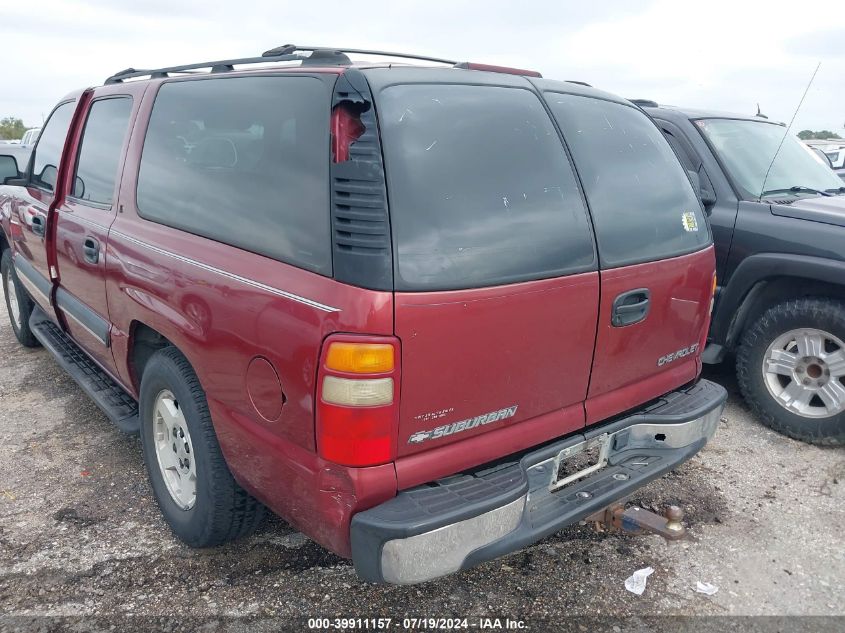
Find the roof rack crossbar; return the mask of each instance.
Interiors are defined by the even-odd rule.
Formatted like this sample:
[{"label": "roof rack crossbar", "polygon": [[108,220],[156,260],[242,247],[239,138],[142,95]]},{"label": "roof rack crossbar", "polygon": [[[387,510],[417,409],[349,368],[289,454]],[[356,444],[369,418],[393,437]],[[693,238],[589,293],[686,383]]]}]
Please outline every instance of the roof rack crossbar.
[{"label": "roof rack crossbar", "polygon": [[171,73],[178,73],[207,68],[211,69],[215,72],[221,72],[232,69],[235,65],[240,65],[287,61],[302,61],[308,57],[294,54],[279,54],[281,55],[266,56],[204,62],[155,69],[137,70],[132,67],[118,72],[106,79],[105,84],[119,83],[127,79],[148,76],[152,78],[166,77]]}]

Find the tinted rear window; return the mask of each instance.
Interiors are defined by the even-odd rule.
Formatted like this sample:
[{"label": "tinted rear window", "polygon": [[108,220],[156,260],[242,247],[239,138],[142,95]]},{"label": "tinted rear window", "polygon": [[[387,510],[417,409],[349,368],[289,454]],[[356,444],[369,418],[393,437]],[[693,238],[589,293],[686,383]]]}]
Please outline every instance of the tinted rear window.
[{"label": "tinted rear window", "polygon": [[77,163],[72,195],[82,200],[107,205],[112,203],[121,151],[128,127],[132,106],[132,98],[121,97],[97,100],[93,102],[85,125]]},{"label": "tinted rear window", "polygon": [[671,257],[701,249],[710,242],[709,231],[698,200],[685,171],[661,132],[645,114],[634,107],[594,98],[546,92],[546,97],[570,147],[576,167],[579,171],[593,218],[602,267],[613,267]]},{"label": "tinted rear window", "polygon": [[380,93],[379,109],[396,260],[396,288],[400,290],[429,290],[479,287],[556,276],[589,269],[594,263],[593,243],[585,208],[573,173],[556,130],[537,95],[524,89],[482,86],[417,84],[390,86]]},{"label": "tinted rear window", "polygon": [[276,76],[209,79],[165,83],[157,95],[146,134],[137,187],[138,209],[142,217],[324,274],[331,273],[330,213],[328,192],[330,149],[329,129],[330,100],[328,86],[317,78]]}]

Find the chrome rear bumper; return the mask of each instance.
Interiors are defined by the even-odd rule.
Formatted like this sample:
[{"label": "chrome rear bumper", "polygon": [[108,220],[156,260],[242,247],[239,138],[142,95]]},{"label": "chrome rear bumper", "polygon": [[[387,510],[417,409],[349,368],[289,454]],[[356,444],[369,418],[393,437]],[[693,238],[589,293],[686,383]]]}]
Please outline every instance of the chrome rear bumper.
[{"label": "chrome rear bumper", "polygon": [[[360,576],[369,581],[408,584],[427,581],[520,549],[611,504],[687,460],[702,448],[715,432],[726,397],[724,388],[702,380],[694,386],[666,396],[660,403],[612,424],[589,430],[524,455],[516,460],[476,472],[458,475],[398,494],[396,498],[352,518],[353,561]],[[560,456],[578,451],[580,445],[602,442],[602,466],[555,490]]]}]

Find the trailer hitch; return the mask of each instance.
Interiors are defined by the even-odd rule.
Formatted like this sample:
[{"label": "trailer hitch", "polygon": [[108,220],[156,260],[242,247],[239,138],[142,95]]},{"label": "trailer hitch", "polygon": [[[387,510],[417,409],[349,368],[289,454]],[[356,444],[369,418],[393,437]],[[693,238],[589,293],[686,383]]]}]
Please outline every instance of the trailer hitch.
[{"label": "trailer hitch", "polygon": [[668,540],[677,540],[683,538],[686,534],[686,530],[682,522],[684,514],[680,507],[671,505],[666,508],[664,515],[659,515],[637,506],[625,507],[624,502],[617,502],[587,517],[586,521],[592,523],[598,530],[614,530],[636,535],[646,532],[657,534]]}]

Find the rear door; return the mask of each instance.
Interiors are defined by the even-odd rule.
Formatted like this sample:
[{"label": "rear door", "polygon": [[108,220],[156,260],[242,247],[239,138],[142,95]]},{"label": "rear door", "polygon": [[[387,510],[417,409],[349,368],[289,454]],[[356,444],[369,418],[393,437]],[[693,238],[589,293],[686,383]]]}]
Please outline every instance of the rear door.
[{"label": "rear door", "polygon": [[715,262],[709,229],[702,208],[685,171],[656,125],[641,111],[629,104],[588,96],[547,92],[546,98],[563,131],[586,194],[595,229],[601,268],[601,297],[596,347],[586,408],[587,424],[597,422],[642,404],[694,379],[700,370],[699,355],[708,324]]},{"label": "rear door", "polygon": [[[114,362],[110,349],[110,328],[106,297],[104,273],[109,229],[117,213],[114,205],[134,103],[140,100],[143,84],[109,86],[101,89],[87,105],[80,138],[74,145],[75,160],[65,188],[66,193],[56,205],[56,262],[59,278],[56,300],[57,307],[74,339],[80,344],[105,368],[114,371]],[[139,93],[134,101],[132,91]]]},{"label": "rear door", "polygon": [[[394,240],[395,331],[402,343],[402,385],[398,455],[408,455],[535,418],[546,435],[532,443],[584,427],[583,401],[586,397],[598,310],[598,278],[594,243],[582,195],[560,138],[538,95],[522,86],[404,84],[384,87],[377,96]],[[526,446],[539,426],[525,427]]]},{"label": "rear door", "polygon": [[19,278],[34,300],[49,313],[50,308],[52,285],[48,255],[48,222],[49,210],[57,194],[58,178],[69,129],[77,106],[77,99],[71,98],[60,103],[50,115],[30,159],[26,186],[18,188],[13,203],[11,223],[20,227],[20,231],[13,229],[15,236],[15,266]]}]

